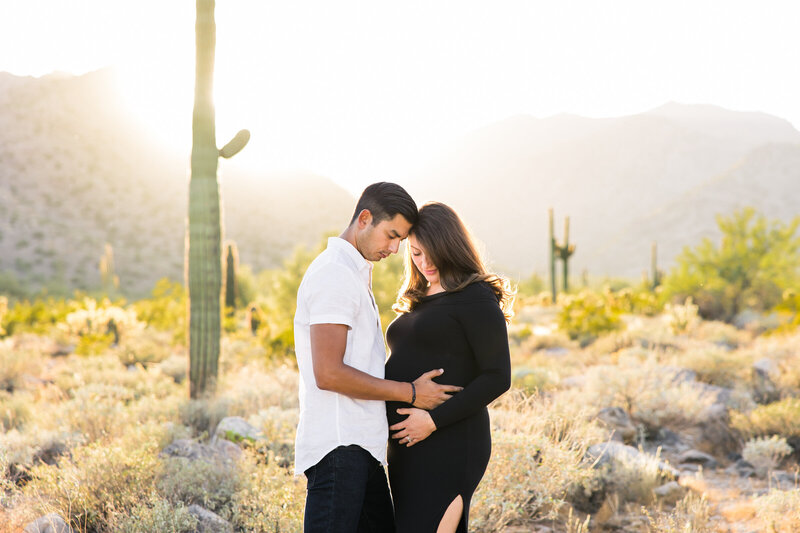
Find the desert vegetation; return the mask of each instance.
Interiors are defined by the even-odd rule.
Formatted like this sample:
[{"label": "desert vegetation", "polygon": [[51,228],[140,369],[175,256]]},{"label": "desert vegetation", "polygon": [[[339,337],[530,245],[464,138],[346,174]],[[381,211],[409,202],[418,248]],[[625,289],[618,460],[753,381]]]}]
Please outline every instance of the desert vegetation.
[{"label": "desert vegetation", "polygon": [[[800,346],[797,298],[797,247],[793,231],[745,210],[720,220],[725,238],[686,250],[659,288],[616,281],[572,290],[553,303],[537,276],[519,283],[515,318],[509,329],[514,387],[492,405],[493,457],[474,500],[470,518],[473,531],[626,531],[659,532],[708,531],[795,531],[800,529],[798,467],[800,452]],[[294,433],[298,412],[292,324],[295,292],[307,264],[325,243],[313,249],[299,248],[280,268],[254,273],[244,264],[237,272],[237,292],[223,317],[219,384],[215,396],[189,400],[187,380],[186,297],[182,284],[161,280],[148,298],[135,301],[78,293],[70,298],[41,297],[27,301],[8,295],[0,297],[0,518],[2,531],[18,531],[36,520],[66,521],[75,531],[197,531],[201,522],[230,531],[301,531],[305,481],[292,475]],[[374,289],[386,327],[403,264],[396,256],[375,266]],[[694,268],[716,261],[720,284],[690,285]],[[783,239],[782,254],[771,254],[774,243],[754,252],[754,234]],[[747,250],[751,258],[736,269],[736,256],[725,247]],[[729,275],[758,281],[732,283]]]}]

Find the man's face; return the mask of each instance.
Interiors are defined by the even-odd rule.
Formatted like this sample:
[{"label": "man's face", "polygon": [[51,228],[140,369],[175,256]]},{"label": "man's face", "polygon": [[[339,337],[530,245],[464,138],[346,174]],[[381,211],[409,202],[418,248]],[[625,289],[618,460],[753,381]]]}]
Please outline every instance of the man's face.
[{"label": "man's face", "polygon": [[[395,215],[393,219],[383,220],[376,225],[372,225],[372,215],[367,210],[359,216],[359,226],[360,230],[356,236],[357,248],[362,255],[369,261],[378,261],[391,255],[397,253],[401,241],[407,237],[412,225],[400,214]],[[362,218],[366,212],[366,217]]]}]

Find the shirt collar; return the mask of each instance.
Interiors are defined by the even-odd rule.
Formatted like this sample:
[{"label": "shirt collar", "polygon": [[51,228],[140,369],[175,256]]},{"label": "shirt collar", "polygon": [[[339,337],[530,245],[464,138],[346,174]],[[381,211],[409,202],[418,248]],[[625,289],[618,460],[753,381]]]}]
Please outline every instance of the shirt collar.
[{"label": "shirt collar", "polygon": [[352,262],[355,268],[360,272],[367,271],[369,279],[371,280],[371,273],[373,268],[373,264],[362,256],[360,252],[348,241],[339,237],[330,237],[328,240],[328,248],[330,248],[342,251]]}]

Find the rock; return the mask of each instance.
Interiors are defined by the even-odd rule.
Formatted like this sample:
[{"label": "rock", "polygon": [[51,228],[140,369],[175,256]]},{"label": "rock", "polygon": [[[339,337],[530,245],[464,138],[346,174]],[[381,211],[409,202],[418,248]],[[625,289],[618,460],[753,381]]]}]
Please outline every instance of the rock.
[{"label": "rock", "polygon": [[683,383],[689,383],[697,381],[697,373],[693,370],[685,368],[675,367],[665,367],[665,371],[673,373],[673,376],[670,381],[670,385],[679,385]]},{"label": "rock", "polygon": [[613,431],[613,436],[614,440],[619,440],[623,442],[630,442],[636,438],[636,428],[633,424],[628,414],[621,407],[607,407],[600,410],[597,417],[609,430]]},{"label": "rock", "polygon": [[685,464],[691,464],[702,465],[704,469],[713,469],[718,468],[719,464],[714,457],[709,454],[697,450],[691,449],[679,454],[676,459],[679,465],[679,468]]},{"label": "rock", "polygon": [[666,428],[660,428],[656,433],[651,444],[656,448],[661,448],[664,452],[680,453],[690,448],[690,446],[683,441],[680,435]]},{"label": "rock", "polygon": [[[596,468],[606,464],[610,465],[613,472],[614,463],[622,463],[646,465],[653,461],[653,457],[643,453],[631,446],[625,445],[618,442],[611,441],[611,442],[597,444],[590,446],[586,453],[586,459],[593,462]],[[674,478],[679,474],[678,470],[663,461],[658,461],[658,467],[662,475],[670,476]]]},{"label": "rock", "polygon": [[665,503],[672,505],[679,501],[684,496],[686,489],[678,484],[676,481],[671,481],[658,487],[653,491],[657,498]]},{"label": "rock", "polygon": [[587,381],[587,376],[578,374],[571,376],[565,378],[560,381],[560,385],[565,388],[579,388],[584,387]]},{"label": "rock", "polygon": [[727,468],[725,469],[725,473],[738,475],[739,477],[746,478],[753,477],[756,475],[755,468],[753,465],[743,459],[739,458],[736,462],[732,464]]},{"label": "rock", "polygon": [[755,401],[762,404],[766,404],[778,400],[780,396],[780,392],[775,382],[776,379],[780,377],[780,369],[774,361],[768,358],[761,358],[752,365],[753,389],[753,394]]},{"label": "rock", "polygon": [[727,406],[721,403],[714,403],[702,413],[699,423],[682,431],[682,433],[692,445],[695,448],[701,451],[723,455],[740,450],[740,445],[736,436],[729,426],[729,418]]},{"label": "rock", "polygon": [[228,441],[221,439],[210,444],[202,444],[189,439],[179,439],[174,441],[163,450],[159,455],[173,457],[182,457],[194,460],[200,459],[211,462],[216,461],[224,461],[235,460],[241,457],[243,452],[238,446]]},{"label": "rock", "polygon": [[792,473],[781,470],[775,470],[769,474],[769,479],[771,486],[778,488],[781,490],[792,490],[800,484],[800,474]]},{"label": "rock", "polygon": [[215,431],[212,439],[212,443],[222,440],[226,440],[238,443],[245,441],[254,442],[264,438],[264,434],[241,417],[235,416],[233,417],[225,417],[219,423]]},{"label": "rock", "polygon": [[23,529],[24,533],[73,533],[73,531],[69,525],[56,513],[51,513],[41,517],[29,524]]},{"label": "rock", "polygon": [[46,444],[33,455],[33,460],[35,464],[38,460],[39,461],[49,465],[57,465],[59,457],[66,455],[70,455],[68,446],[64,442],[52,441]]},{"label": "rock", "polygon": [[198,522],[196,533],[233,533],[233,528],[231,524],[216,514],[195,504],[191,504],[188,508],[189,513],[196,517]]}]

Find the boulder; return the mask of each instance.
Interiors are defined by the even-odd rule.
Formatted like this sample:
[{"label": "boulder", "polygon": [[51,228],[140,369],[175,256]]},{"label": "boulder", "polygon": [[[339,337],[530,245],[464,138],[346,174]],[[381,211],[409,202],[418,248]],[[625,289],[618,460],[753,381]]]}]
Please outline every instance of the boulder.
[{"label": "boulder", "polygon": [[179,439],[174,441],[163,450],[159,455],[163,457],[182,457],[194,460],[202,459],[209,462],[220,461],[227,461],[239,459],[243,452],[237,445],[223,439],[207,444],[202,444],[189,439]]},{"label": "boulder", "polygon": [[658,500],[670,505],[674,504],[681,499],[682,499],[686,492],[685,488],[681,486],[675,481],[671,481],[658,487],[653,491]]},{"label": "boulder", "polygon": [[51,513],[41,517],[26,526],[23,531],[25,533],[73,533],[72,528],[56,513]]},{"label": "boulder", "polygon": [[764,404],[779,400],[780,394],[776,381],[780,376],[780,369],[774,361],[768,358],[761,358],[752,365],[753,395],[756,402]]},{"label": "boulder", "polygon": [[[643,453],[634,447],[613,441],[597,444],[590,446],[586,453],[585,459],[591,461],[595,468],[608,464],[613,472],[615,463],[648,465],[654,458]],[[678,470],[663,461],[658,461],[658,467],[661,474],[670,477],[675,477],[679,474]]]},{"label": "boulder", "polygon": [[233,533],[233,528],[231,524],[216,514],[206,509],[195,504],[191,504],[188,509],[189,513],[198,519],[198,523],[196,533]]},{"label": "boulder", "polygon": [[727,468],[725,469],[725,473],[738,475],[739,477],[746,478],[753,477],[756,475],[755,468],[753,465],[741,458]]},{"label": "boulder", "polygon": [[629,416],[625,410],[619,407],[607,407],[600,410],[596,418],[603,423],[609,430],[613,432],[612,439],[624,442],[630,442],[634,440],[636,436],[636,428],[633,424]]},{"label": "boulder", "polygon": [[264,434],[241,417],[235,416],[233,417],[225,417],[219,423],[212,438],[212,444],[221,440],[226,440],[236,443],[240,443],[246,441],[253,443],[264,438]]},{"label": "boulder", "polygon": [[692,449],[682,452],[677,456],[676,461],[679,465],[679,469],[688,464],[702,465],[704,469],[715,469],[720,465],[715,458],[709,454],[697,450]]}]

